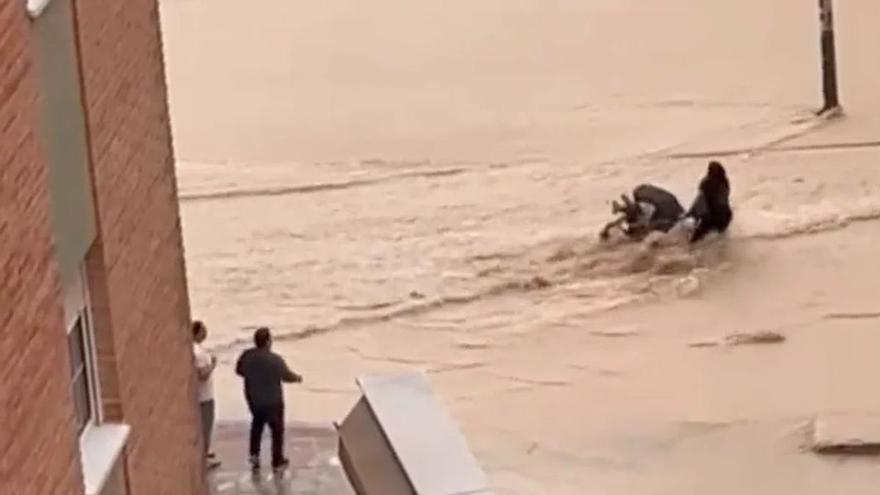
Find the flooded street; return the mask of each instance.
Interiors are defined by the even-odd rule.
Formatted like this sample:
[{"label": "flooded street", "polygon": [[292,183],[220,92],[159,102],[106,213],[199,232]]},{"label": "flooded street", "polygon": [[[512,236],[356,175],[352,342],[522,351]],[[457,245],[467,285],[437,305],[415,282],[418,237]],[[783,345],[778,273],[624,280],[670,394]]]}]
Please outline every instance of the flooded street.
[{"label": "flooded street", "polygon": [[[869,0],[840,3],[838,16],[842,93],[848,118],[829,122],[811,116],[819,103],[817,13],[813,3],[674,0],[660,4],[630,1],[328,1],[313,5],[274,0],[255,5],[233,0],[162,0],[162,15],[192,311],[209,325],[211,343],[224,365],[216,379],[220,417],[239,418],[247,414],[231,366],[255,327],[268,324],[279,338],[276,347],[306,379],[305,386],[289,388],[289,419],[339,419],[356,398],[355,376],[376,370],[423,369],[463,429],[499,494],[874,493],[880,468],[872,459],[826,460],[801,450],[812,417],[841,412],[880,415],[873,377],[880,376],[876,294],[880,272],[874,248],[880,207],[880,105],[871,89],[880,84],[880,6]],[[709,158],[721,158],[730,173],[735,220],[729,237],[694,248],[598,244],[597,232],[610,215],[609,201],[642,181],[664,185],[689,204]],[[767,345],[724,346],[726,335],[763,331],[781,333],[786,341]],[[709,339],[723,345],[696,346]]]}]

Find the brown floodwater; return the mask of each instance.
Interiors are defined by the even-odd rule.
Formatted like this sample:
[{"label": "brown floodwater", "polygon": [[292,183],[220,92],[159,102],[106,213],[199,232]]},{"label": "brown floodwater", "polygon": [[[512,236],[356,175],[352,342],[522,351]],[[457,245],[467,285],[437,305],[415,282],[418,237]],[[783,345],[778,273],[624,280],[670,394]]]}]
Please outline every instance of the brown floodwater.
[{"label": "brown floodwater", "polygon": [[[161,5],[192,311],[209,324],[211,344],[223,363],[216,380],[220,418],[247,415],[230,365],[257,325],[272,326],[279,351],[307,377],[304,386],[289,389],[289,419],[340,419],[356,398],[356,375],[409,368],[424,371],[463,429],[499,494],[875,493],[880,467],[871,458],[820,458],[803,450],[812,418],[833,413],[880,414],[873,378],[880,375],[877,293],[880,274],[873,243],[880,223],[880,149],[880,102],[871,90],[880,84],[880,3],[870,0],[837,1],[838,41],[845,119],[824,122],[810,113],[819,104],[816,2],[742,0],[649,2],[597,0],[343,1],[162,0]],[[597,231],[610,215],[609,201],[643,181],[659,183],[690,203],[708,158],[722,159],[731,178],[736,219],[729,236],[695,247],[597,243]],[[741,346],[728,335],[773,331],[785,340]]]}]

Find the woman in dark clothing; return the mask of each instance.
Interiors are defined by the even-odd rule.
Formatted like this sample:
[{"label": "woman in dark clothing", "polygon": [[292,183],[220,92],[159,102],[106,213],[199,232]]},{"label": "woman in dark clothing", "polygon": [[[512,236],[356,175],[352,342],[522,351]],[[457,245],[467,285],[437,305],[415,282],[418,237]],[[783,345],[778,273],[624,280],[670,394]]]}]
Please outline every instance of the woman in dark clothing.
[{"label": "woman in dark clothing", "polygon": [[685,216],[692,218],[697,222],[690,239],[691,243],[698,242],[711,232],[725,233],[733,218],[733,213],[729,204],[730,186],[725,169],[718,161],[711,161],[708,166],[707,173],[701,181],[699,187],[698,194],[692,205]]}]

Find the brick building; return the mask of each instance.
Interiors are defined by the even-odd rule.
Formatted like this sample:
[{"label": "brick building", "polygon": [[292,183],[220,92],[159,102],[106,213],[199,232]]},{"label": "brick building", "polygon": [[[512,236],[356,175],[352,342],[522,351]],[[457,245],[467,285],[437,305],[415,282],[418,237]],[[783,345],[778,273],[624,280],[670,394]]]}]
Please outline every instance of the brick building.
[{"label": "brick building", "polygon": [[200,438],[188,322],[189,317],[157,0],[0,0],[0,495],[201,495],[207,492],[199,452]]}]

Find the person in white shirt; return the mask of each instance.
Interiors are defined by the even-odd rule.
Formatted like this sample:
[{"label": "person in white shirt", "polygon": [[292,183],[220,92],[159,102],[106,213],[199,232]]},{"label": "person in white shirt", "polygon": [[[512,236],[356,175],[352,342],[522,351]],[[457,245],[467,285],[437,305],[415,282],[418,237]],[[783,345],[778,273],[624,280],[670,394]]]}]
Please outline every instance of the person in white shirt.
[{"label": "person in white shirt", "polygon": [[207,329],[203,321],[195,320],[191,325],[194,340],[193,349],[196,372],[198,380],[198,398],[200,405],[203,434],[203,442],[204,452],[207,468],[212,469],[218,467],[220,463],[210,449],[215,413],[215,405],[213,391],[212,375],[218,360],[201,345],[207,337]]}]

